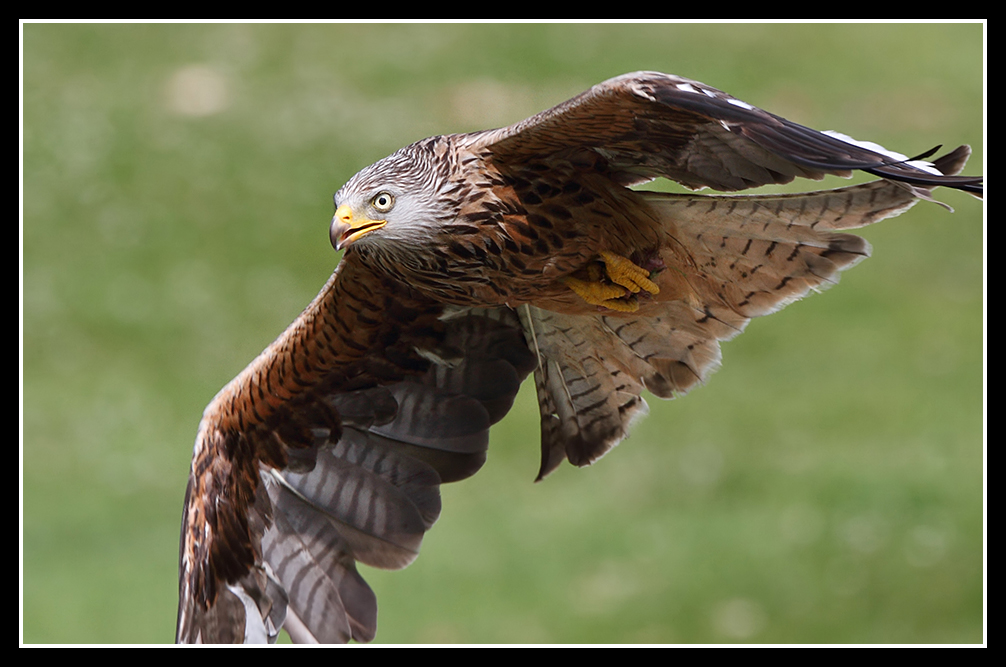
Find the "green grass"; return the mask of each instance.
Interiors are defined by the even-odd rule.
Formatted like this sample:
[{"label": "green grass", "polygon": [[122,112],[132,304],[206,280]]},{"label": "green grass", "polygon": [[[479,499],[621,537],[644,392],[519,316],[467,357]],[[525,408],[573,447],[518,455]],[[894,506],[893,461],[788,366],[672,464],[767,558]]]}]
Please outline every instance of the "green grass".
[{"label": "green grass", "polygon": [[[204,404],[296,316],[326,280],[336,261],[326,236],[333,192],[358,169],[423,136],[510,124],[618,73],[649,68],[689,76],[811,127],[840,130],[908,153],[971,142],[976,152],[968,172],[983,172],[983,27],[979,25],[416,25],[30,25],[24,26],[23,346],[23,642],[171,642],[176,609],[178,525],[193,436]],[[840,286],[751,325],[745,334],[724,346],[724,369],[683,401],[651,401],[651,414],[622,445],[590,470],[563,469],[537,486],[537,410],[530,385],[493,434],[489,463],[474,479],[444,489],[444,512],[415,564],[403,572],[366,572],[381,601],[379,642],[981,642],[983,638],[983,211],[981,203],[956,193],[940,194],[958,213],[923,203],[901,218],[866,231],[875,256],[845,275]],[[179,112],[173,77],[197,65],[227,90],[215,113],[198,117]]]}]

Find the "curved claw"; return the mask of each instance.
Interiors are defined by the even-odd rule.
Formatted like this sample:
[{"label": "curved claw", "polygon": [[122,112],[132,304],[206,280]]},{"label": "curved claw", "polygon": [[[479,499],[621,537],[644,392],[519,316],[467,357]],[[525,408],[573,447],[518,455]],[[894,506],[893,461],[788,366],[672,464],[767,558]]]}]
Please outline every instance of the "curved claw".
[{"label": "curved claw", "polygon": [[636,312],[640,306],[635,295],[641,292],[652,294],[659,294],[659,287],[649,278],[650,272],[624,257],[608,251],[602,251],[599,255],[600,261],[604,263],[603,275],[598,264],[592,263],[586,267],[587,280],[570,276],[563,278],[563,283],[583,299],[587,303],[618,312]]},{"label": "curved claw", "polygon": [[643,290],[652,294],[659,294],[659,287],[649,279],[650,272],[624,257],[608,251],[602,251],[600,255],[605,264],[606,272],[609,279],[633,293],[637,293]]},{"label": "curved claw", "polygon": [[623,298],[628,295],[627,288],[599,281],[587,281],[572,277],[563,278],[563,283],[587,302],[594,305],[601,305],[607,301]]}]

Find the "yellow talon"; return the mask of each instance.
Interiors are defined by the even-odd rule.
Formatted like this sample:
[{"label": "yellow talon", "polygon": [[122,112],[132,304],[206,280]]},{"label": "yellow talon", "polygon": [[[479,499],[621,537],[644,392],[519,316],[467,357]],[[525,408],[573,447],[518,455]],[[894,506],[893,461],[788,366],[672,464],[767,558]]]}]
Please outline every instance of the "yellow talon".
[{"label": "yellow talon", "polygon": [[659,294],[659,287],[649,279],[649,272],[626,258],[608,251],[602,251],[600,255],[605,264],[606,272],[610,280],[634,293],[638,293],[641,289],[652,294]]},{"label": "yellow talon", "polygon": [[638,300],[633,295],[625,298],[607,300],[598,305],[610,310],[629,313],[636,312],[639,308]]},{"label": "yellow talon", "polygon": [[659,287],[649,279],[649,272],[626,258],[608,251],[602,251],[599,258],[604,264],[603,272],[598,262],[588,264],[580,274],[586,276],[586,280],[570,276],[563,278],[563,283],[588,303],[619,312],[636,312],[639,307],[638,300],[634,295],[642,291],[652,294],[659,294]]},{"label": "yellow talon", "polygon": [[567,277],[562,280],[568,287],[582,298],[589,303],[596,305],[600,305],[604,302],[609,300],[618,299],[627,296],[627,290],[623,287],[606,283],[599,281],[587,281],[571,277]]}]

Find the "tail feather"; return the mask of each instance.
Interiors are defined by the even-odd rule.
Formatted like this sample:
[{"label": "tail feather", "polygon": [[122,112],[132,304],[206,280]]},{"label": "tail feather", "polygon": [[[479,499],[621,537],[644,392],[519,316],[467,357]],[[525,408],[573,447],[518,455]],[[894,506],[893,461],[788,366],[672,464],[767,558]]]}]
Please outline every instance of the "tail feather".
[{"label": "tail feather", "polygon": [[625,437],[629,425],[633,419],[645,414],[648,408],[640,395],[647,375],[633,354],[605,354],[607,347],[597,347],[597,341],[611,341],[611,334],[601,317],[567,315],[527,306],[519,311],[529,341],[536,340],[542,363],[534,372],[541,413],[542,462],[538,480],[554,470],[565,458],[575,465],[588,465]]}]

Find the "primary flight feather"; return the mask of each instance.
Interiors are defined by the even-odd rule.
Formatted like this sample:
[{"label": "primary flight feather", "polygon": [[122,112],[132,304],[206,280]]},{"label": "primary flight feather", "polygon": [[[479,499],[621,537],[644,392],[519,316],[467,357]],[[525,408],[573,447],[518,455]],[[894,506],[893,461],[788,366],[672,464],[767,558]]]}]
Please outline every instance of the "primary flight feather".
[{"label": "primary flight feather", "polygon": [[[181,531],[177,641],[202,643],[273,641],[282,627],[297,641],[370,641],[376,634],[377,602],[355,564],[398,569],[411,563],[440,510],[439,484],[472,476],[485,461],[489,427],[507,413],[523,379],[533,371],[541,407],[541,479],[565,460],[579,466],[593,462],[626,436],[632,419],[645,413],[644,389],[663,399],[682,394],[707,378],[720,362],[719,342],[739,334],[750,318],[770,313],[839,278],[837,274],[870,254],[866,241],[845,231],[900,214],[940,184],[982,196],[983,178],[958,176],[971,152],[965,145],[929,163],[834,133],[821,133],[780,118],[698,82],[657,72],[637,72],[605,81],[571,100],[507,128],[424,139],[362,170],[337,192],[331,242],[346,253],[320,294],[285,332],[215,397],[205,411],[196,438]],[[862,185],[804,194],[741,196],[677,195],[628,189],[661,176],[690,187],[732,191],[861,169],[882,178]]]}]

